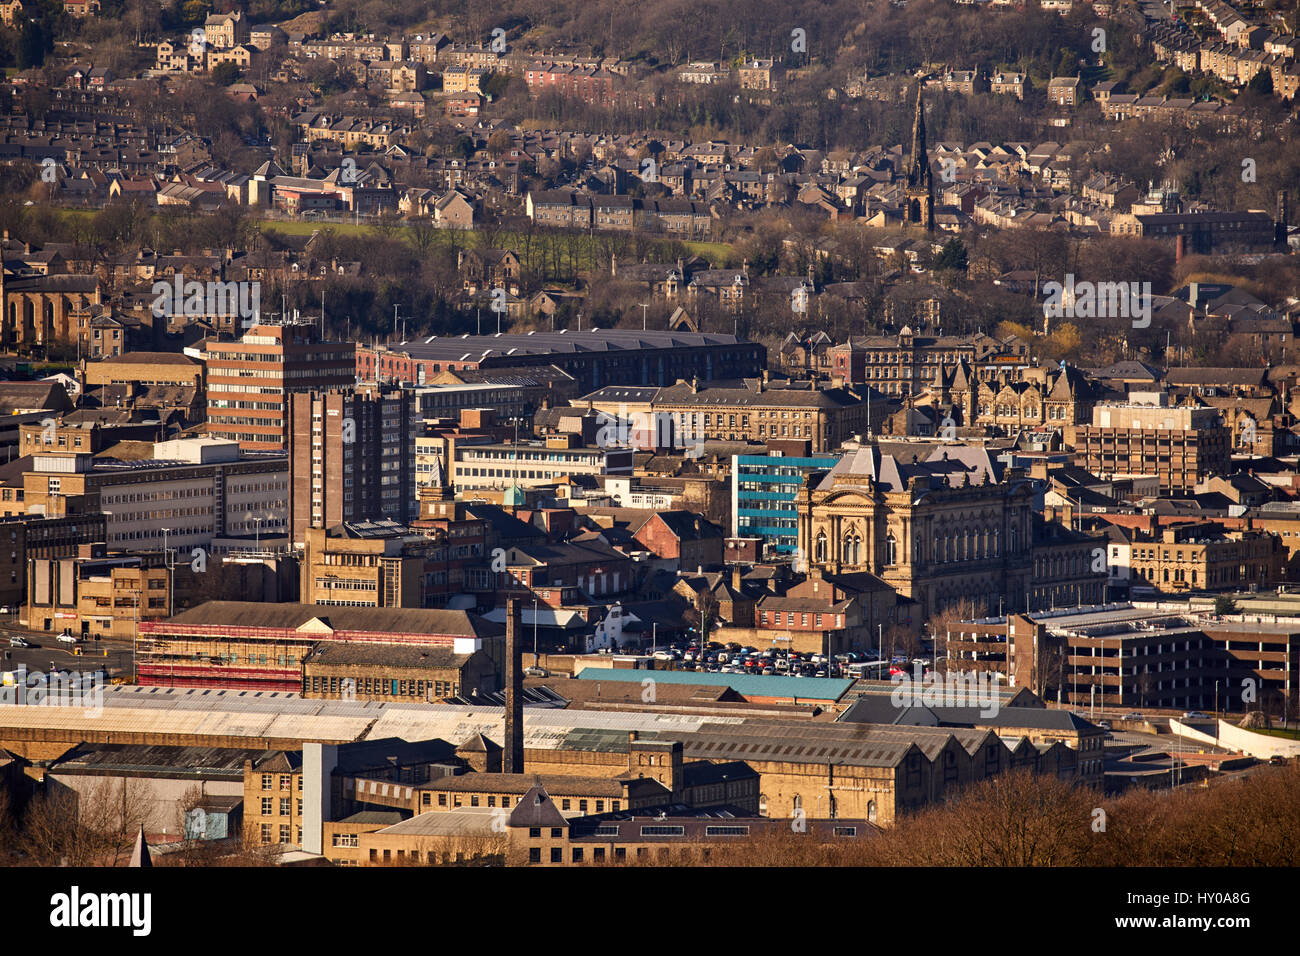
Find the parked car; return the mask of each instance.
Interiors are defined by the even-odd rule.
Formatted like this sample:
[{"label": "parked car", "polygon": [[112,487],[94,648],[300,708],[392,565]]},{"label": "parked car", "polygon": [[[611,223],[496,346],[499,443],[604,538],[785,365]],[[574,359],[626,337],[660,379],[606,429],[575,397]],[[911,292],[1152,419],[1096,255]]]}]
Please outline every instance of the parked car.
[{"label": "parked car", "polygon": [[1140,713],[1136,712],[1130,712],[1120,719],[1127,720],[1145,720],[1144,716]]},{"label": "parked car", "polygon": [[36,646],[33,643],[20,636],[11,636],[9,639],[9,644],[11,647],[26,648],[31,648]]},{"label": "parked car", "polygon": [[1098,727],[1105,731],[1112,731],[1112,726],[1110,722],[1106,720],[1100,720],[1096,722]]},{"label": "parked car", "polygon": [[1206,713],[1198,711],[1188,711],[1183,714],[1184,719],[1195,720],[1200,720],[1209,719],[1209,717]]},{"label": "parked car", "polygon": [[59,635],[57,639],[59,642],[73,645],[81,643],[82,637],[65,632]]},{"label": "parked car", "polygon": [[1271,765],[1278,766],[1286,764],[1287,758],[1281,755],[1275,755],[1270,756],[1268,763]]}]

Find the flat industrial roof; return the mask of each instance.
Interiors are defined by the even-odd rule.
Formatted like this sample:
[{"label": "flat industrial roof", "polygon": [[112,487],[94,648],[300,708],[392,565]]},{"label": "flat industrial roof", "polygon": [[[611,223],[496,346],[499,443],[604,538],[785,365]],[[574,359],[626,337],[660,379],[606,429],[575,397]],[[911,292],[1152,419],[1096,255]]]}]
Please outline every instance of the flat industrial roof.
[{"label": "flat industrial roof", "polygon": [[520,357],[532,355],[589,353],[646,350],[689,350],[703,347],[752,344],[729,334],[604,329],[592,331],[535,332],[522,334],[504,333],[480,336],[438,337],[403,343],[391,350],[405,352],[416,360],[477,361],[490,357]]},{"label": "flat industrial roof", "polygon": [[[117,686],[104,688],[103,708],[98,714],[81,707],[22,705],[0,708],[0,739],[10,730],[54,729],[86,734],[125,733],[335,742],[399,738],[409,741],[440,740],[456,744],[479,732],[495,741],[504,740],[504,711],[502,707],[315,700],[284,692]],[[953,740],[970,753],[992,734],[963,728],[898,727],[864,724],[848,724],[648,712],[577,711],[530,707],[524,710],[524,741],[528,749],[626,753],[631,730],[648,740],[681,740],[688,759],[789,761],[893,767],[914,747],[931,756]],[[638,676],[655,672],[623,671]]]},{"label": "flat industrial roof", "polygon": [[582,680],[603,680],[643,682],[647,679],[668,684],[686,684],[730,687],[746,697],[785,697],[809,700],[838,700],[855,682],[850,679],[841,679],[771,675],[734,674],[684,671],[637,670],[587,667],[577,677]]}]

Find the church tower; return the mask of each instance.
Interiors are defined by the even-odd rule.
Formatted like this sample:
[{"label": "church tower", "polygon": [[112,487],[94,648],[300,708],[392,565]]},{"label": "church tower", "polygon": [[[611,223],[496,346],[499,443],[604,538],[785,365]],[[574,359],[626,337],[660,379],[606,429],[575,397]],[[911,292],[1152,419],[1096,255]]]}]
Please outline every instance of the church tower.
[{"label": "church tower", "polygon": [[935,195],[932,171],[927,148],[922,91],[922,86],[918,81],[916,104],[911,146],[908,158],[904,221],[909,224],[923,224],[927,231],[933,232],[935,228],[934,217],[934,205]]}]

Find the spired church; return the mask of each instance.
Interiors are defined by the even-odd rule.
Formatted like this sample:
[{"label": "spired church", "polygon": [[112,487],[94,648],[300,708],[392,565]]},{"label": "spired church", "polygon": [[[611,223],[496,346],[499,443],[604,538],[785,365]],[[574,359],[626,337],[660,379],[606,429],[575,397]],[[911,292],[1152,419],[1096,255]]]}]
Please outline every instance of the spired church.
[{"label": "spired church", "polygon": [[934,208],[935,202],[935,190],[932,170],[928,154],[924,116],[922,86],[918,83],[912,139],[906,175],[904,223],[922,225],[929,233],[935,230]]}]

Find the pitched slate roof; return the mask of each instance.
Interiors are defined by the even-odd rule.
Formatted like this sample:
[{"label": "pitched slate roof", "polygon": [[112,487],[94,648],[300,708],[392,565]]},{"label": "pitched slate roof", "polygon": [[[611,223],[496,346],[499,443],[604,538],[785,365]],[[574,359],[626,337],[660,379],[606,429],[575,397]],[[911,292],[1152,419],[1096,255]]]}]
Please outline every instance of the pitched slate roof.
[{"label": "pitched slate roof", "polygon": [[567,827],[567,821],[541,785],[537,784],[529,789],[515,806],[509,817],[509,827]]}]

